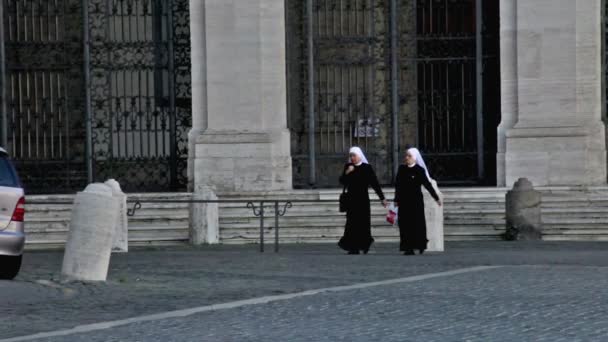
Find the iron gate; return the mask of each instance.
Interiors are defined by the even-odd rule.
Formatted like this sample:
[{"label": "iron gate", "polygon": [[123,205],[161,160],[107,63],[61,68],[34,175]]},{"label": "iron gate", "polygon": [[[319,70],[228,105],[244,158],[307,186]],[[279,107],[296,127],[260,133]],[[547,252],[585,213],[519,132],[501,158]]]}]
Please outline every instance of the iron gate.
[{"label": "iron gate", "polygon": [[498,1],[474,0],[311,0],[303,1],[288,1],[288,100],[289,122],[292,133],[292,156],[294,163],[294,183],[298,186],[335,186],[349,145],[358,145],[364,148],[383,183],[391,183],[402,153],[410,145],[420,146],[435,176],[441,183],[476,184],[493,182],[495,143],[499,112],[498,31]]},{"label": "iron gate", "polygon": [[4,54],[0,53],[3,85],[3,145],[7,146],[30,193],[66,192],[82,188],[87,182],[116,178],[127,191],[162,191],[186,189],[187,131],[191,125],[190,54],[188,0],[0,0],[3,21],[1,39]]},{"label": "iron gate", "polygon": [[5,52],[1,55],[2,77],[2,144],[15,160],[21,176],[29,191],[51,191],[56,188],[82,187],[86,181],[84,146],[85,138],[82,101],[84,97],[82,74],[82,45],[78,28],[79,10],[78,1],[63,0],[51,1],[28,1],[0,0],[3,21],[0,47]]}]

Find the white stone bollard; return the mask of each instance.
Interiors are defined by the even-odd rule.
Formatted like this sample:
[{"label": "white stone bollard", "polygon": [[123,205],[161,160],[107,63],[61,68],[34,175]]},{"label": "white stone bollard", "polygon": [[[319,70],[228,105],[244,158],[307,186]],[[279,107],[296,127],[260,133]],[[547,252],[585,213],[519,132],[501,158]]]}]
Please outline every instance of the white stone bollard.
[{"label": "white stone bollard", "polygon": [[[194,245],[200,245],[205,243],[210,244],[215,244],[219,243],[219,207],[218,203],[192,203],[190,213],[190,243]],[[218,198],[212,187],[197,185],[191,199],[195,200],[217,200]]]},{"label": "white stone bollard", "polygon": [[[423,192],[424,197],[425,211],[425,216],[427,228],[427,238],[429,241],[427,250],[433,252],[444,252],[444,217],[443,206],[440,207],[435,201],[425,188]],[[431,180],[433,187],[441,199],[443,196],[439,189],[435,180]]]},{"label": "white stone bollard", "polygon": [[112,189],[112,194],[118,202],[118,214],[115,225],[115,232],[112,250],[114,252],[128,252],[128,229],[127,206],[127,198],[126,194],[122,192],[120,185],[115,179],[110,179],[104,183]]},{"label": "white stone bollard", "polygon": [[117,219],[119,203],[112,194],[112,190],[109,186],[99,183],[95,183],[87,186],[85,190],[77,194],[73,206],[68,239],[65,250],[62,268],[62,275],[68,279],[84,281],[105,281],[107,277],[112,247],[114,240],[115,224]]}]

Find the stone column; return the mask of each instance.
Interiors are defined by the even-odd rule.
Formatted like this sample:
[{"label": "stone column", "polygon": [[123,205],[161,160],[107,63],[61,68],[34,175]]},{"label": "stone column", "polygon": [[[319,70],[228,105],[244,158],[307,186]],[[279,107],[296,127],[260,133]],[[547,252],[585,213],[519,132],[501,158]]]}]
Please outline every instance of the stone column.
[{"label": "stone column", "polygon": [[[606,183],[606,151],[605,126],[601,118],[602,98],[602,17],[603,9],[601,0],[524,0],[516,3],[517,23],[516,51],[517,65],[517,122],[506,134],[506,183],[511,184],[521,177],[525,177],[538,186],[554,185],[593,185]],[[510,52],[502,51],[501,56]]]},{"label": "stone column", "polygon": [[188,176],[188,187],[189,191],[194,191],[194,169],[195,139],[204,132],[207,127],[207,88],[206,84],[207,80],[206,69],[206,49],[205,26],[205,0],[189,0],[191,44],[191,69],[192,91],[192,128],[189,133],[189,154],[187,174]]},{"label": "stone column", "polygon": [[501,122],[497,130],[497,186],[506,187],[506,132],[513,127],[517,119],[517,105],[518,101],[517,94],[517,26],[517,0],[500,0],[500,49],[501,53],[500,60],[501,94]]},{"label": "stone column", "polygon": [[[292,189],[292,179],[289,132],[287,128],[285,56],[285,17],[283,0],[253,0],[241,1],[219,0],[193,0],[190,5],[199,11],[191,14],[192,21],[201,20],[205,23],[192,24],[199,32],[193,35],[193,44],[204,57],[193,58],[193,73],[200,72],[196,77],[201,77],[205,74],[206,82],[199,79],[193,83],[193,98],[202,97],[193,106],[196,114],[205,117],[198,122],[190,137],[194,149],[192,174],[195,186],[204,185],[214,186],[218,192]],[[201,29],[200,25],[204,25],[204,38],[198,38]],[[204,3],[204,8],[199,5],[199,1]],[[202,40],[204,47],[199,46]]]}]

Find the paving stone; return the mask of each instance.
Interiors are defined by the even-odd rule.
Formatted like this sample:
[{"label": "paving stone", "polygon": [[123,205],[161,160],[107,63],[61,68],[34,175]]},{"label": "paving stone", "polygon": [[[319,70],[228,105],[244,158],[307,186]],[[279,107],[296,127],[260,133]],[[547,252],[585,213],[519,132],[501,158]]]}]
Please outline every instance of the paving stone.
[{"label": "paving stone", "polygon": [[507,265],[499,269],[417,282],[334,293],[215,312],[178,319],[139,324],[81,336],[75,335],[50,341],[310,341],[374,341],[490,341],[528,340],[567,341],[595,341],[608,334],[608,243],[529,242],[525,243],[487,242],[448,243],[446,253],[407,257],[398,254],[396,245],[377,245],[370,255],[346,256],[333,245],[285,245],[279,254],[269,253],[259,254],[254,246],[187,247],[137,250],[113,256],[108,283],[98,284],[62,283],[58,277],[62,254],[57,252],[31,253],[26,256],[22,273],[15,282],[0,282],[1,321],[0,338],[68,328],[80,325],[269,295],[418,275],[481,265]]}]

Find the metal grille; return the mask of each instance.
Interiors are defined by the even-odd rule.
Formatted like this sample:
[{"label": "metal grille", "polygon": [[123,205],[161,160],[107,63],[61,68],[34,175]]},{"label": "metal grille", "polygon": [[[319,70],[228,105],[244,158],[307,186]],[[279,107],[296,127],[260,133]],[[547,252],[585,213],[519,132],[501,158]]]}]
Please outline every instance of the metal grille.
[{"label": "metal grille", "polygon": [[[345,162],[344,152],[351,146],[358,145],[365,149],[373,163],[378,166],[376,171],[383,178],[389,177],[390,167],[386,145],[390,138],[389,126],[385,116],[386,108],[386,87],[380,85],[386,82],[386,62],[383,58],[386,42],[386,30],[381,21],[386,20],[384,2],[375,0],[332,1],[316,0],[309,4],[313,19],[311,45],[301,51],[303,58],[311,53],[315,55],[312,69],[307,69],[312,65],[300,64],[301,70],[292,70],[291,80],[296,76],[307,91],[304,97],[290,99],[291,122],[295,149],[293,156],[296,172],[307,173],[310,183],[327,184],[334,183],[335,173]],[[291,13],[307,9],[305,5],[292,3]],[[309,161],[318,159],[313,173]],[[295,15],[288,20],[297,20]],[[314,159],[311,154],[314,149]]]},{"label": "metal grille", "polygon": [[0,37],[3,90],[3,143],[17,162],[19,171],[29,192],[46,193],[69,191],[82,188],[87,182],[116,178],[127,191],[161,191],[186,189],[187,131],[191,125],[190,54],[188,0],[163,1],[159,0],[1,0],[4,20]]},{"label": "metal grille", "polygon": [[[91,0],[89,4],[90,55],[92,122],[92,153],[96,178],[102,179],[112,177],[123,179],[127,190],[146,189],[150,191],[185,187],[187,181],[185,173],[187,160],[187,129],[190,125],[189,92],[176,87],[178,66],[182,72],[189,63],[187,50],[175,55],[176,40],[181,46],[189,36],[184,29],[189,23],[189,17],[176,17],[175,12],[187,10],[187,1],[136,0]],[[179,75],[182,83],[187,81],[183,72]],[[178,96],[181,100],[178,108]]]},{"label": "metal grille", "polygon": [[475,11],[475,0],[448,1],[418,0],[417,27],[417,47],[419,130],[419,146],[426,152],[429,165],[435,176],[445,180],[473,180],[483,177],[482,170],[478,170],[478,164],[477,97],[476,91],[478,82],[476,34]]},{"label": "metal grille", "polygon": [[82,63],[82,47],[78,25],[78,1],[61,0],[49,1],[26,1],[2,0],[3,30],[1,37],[5,53],[1,62],[3,69],[3,144],[15,160],[21,176],[29,191],[51,192],[55,189],[82,186],[86,181],[84,158],[84,130],[81,105],[83,96]]},{"label": "metal grille", "polygon": [[383,183],[391,183],[395,168],[401,161],[404,150],[411,145],[418,145],[425,154],[435,177],[443,183],[484,183],[493,168],[495,145],[495,130],[499,115],[497,53],[498,13],[497,1],[485,1],[482,8],[480,0],[309,0],[304,4],[292,2],[288,9],[289,37],[301,36],[307,39],[289,43],[289,107],[296,184],[300,186],[335,186],[337,182],[335,174],[339,171],[349,146],[358,145],[364,148]]}]

